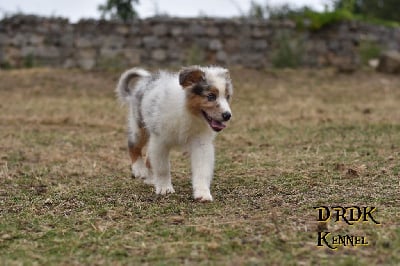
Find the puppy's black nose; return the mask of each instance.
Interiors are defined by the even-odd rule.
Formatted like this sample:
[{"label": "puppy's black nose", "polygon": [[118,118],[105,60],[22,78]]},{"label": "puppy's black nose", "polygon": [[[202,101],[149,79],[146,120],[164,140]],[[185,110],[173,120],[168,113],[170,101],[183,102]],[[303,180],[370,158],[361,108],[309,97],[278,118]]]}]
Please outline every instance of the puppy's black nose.
[{"label": "puppy's black nose", "polygon": [[230,120],[231,116],[231,113],[229,112],[224,112],[223,114],[222,112],[222,117],[224,121],[226,121]]}]

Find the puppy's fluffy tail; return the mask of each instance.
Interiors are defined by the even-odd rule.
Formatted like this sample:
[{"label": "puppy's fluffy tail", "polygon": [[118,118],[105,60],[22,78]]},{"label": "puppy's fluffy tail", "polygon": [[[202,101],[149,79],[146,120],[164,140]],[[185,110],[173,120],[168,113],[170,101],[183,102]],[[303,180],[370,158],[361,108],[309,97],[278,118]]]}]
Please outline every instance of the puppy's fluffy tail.
[{"label": "puppy's fluffy tail", "polygon": [[122,103],[127,103],[130,95],[133,88],[131,88],[130,83],[132,80],[137,79],[143,77],[150,76],[149,72],[141,68],[133,68],[124,72],[121,76],[119,80],[116,88],[116,92],[117,96]]}]

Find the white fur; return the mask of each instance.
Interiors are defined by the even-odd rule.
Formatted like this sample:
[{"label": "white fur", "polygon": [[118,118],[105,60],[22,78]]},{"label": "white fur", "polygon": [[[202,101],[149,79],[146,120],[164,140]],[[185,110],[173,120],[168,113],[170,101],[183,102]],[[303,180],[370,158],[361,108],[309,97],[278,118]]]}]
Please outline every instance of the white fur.
[{"label": "white fur", "polygon": [[[170,150],[175,147],[182,147],[190,152],[192,173],[193,194],[195,199],[202,201],[212,201],[210,186],[214,169],[214,150],[213,141],[216,135],[204,118],[194,115],[188,111],[186,104],[187,98],[186,92],[179,83],[179,73],[160,72],[152,76],[144,69],[134,68],[122,74],[117,87],[117,94],[122,101],[129,104],[128,126],[129,130],[129,139],[133,142],[137,142],[139,126],[137,121],[141,118],[149,135],[148,150],[148,156],[152,167],[150,172],[146,167],[144,160],[140,157],[132,166],[132,172],[135,176],[144,178],[147,183],[154,184],[156,194],[175,193],[171,180],[169,157]],[[226,96],[225,87],[229,86],[229,93],[232,94],[232,87],[227,70],[219,67],[200,68],[206,74],[206,78],[212,81],[214,86],[218,88],[220,94],[217,100],[222,112],[231,112]],[[133,89],[129,87],[129,77],[140,77]]]}]

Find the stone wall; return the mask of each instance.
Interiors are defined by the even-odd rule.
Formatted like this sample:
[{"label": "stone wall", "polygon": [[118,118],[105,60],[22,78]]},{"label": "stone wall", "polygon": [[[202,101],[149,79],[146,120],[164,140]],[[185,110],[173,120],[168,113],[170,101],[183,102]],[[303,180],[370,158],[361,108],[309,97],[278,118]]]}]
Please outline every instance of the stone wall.
[{"label": "stone wall", "polygon": [[130,24],[105,21],[85,20],[72,24],[61,18],[44,18],[33,16],[14,16],[0,21],[0,67],[21,67],[42,65],[60,67],[77,67],[85,69],[125,67],[141,65],[146,66],[178,66],[190,64],[219,64],[227,66],[238,65],[255,68],[269,67],[283,63],[312,67],[335,66],[358,66],[360,62],[359,47],[362,42],[374,43],[383,49],[400,50],[400,29],[369,25],[358,22],[344,22],[329,26],[317,31],[300,31],[292,21],[251,21],[235,19],[222,19],[200,18],[190,19],[168,18],[155,18],[136,21]]}]

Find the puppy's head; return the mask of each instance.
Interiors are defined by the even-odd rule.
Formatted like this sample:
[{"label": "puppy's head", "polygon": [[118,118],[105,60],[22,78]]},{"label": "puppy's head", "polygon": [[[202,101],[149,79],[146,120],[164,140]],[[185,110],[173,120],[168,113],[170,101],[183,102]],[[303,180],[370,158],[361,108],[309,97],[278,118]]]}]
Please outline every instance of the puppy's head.
[{"label": "puppy's head", "polygon": [[187,98],[187,107],[192,114],[202,117],[209,125],[213,130],[218,132],[226,127],[226,122],[230,119],[232,115],[229,103],[233,93],[233,89],[228,70],[220,67],[207,67],[191,66],[181,70],[179,74],[179,80],[180,84],[186,92]]}]

